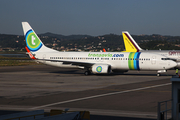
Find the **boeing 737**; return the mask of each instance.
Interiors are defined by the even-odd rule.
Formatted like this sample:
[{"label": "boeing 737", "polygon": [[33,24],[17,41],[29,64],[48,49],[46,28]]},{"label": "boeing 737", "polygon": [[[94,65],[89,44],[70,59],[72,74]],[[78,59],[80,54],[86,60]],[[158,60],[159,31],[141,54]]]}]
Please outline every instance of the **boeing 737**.
[{"label": "boeing 737", "polygon": [[46,47],[42,42],[35,32],[27,22],[22,22],[22,25],[24,33],[26,44],[26,49],[31,59],[49,65],[60,67],[76,68],[80,68],[85,70],[85,75],[87,75],[91,73],[98,74],[108,74],[112,72],[118,70],[118,71],[139,70],[149,70],[160,71],[170,69],[176,67],[177,63],[171,60],[169,60],[165,57],[164,56],[151,53],[135,52],[62,52]]},{"label": "boeing 737", "polygon": [[180,50],[144,50],[141,48],[140,47],[135,41],[132,37],[127,31],[123,31],[122,33],[125,46],[126,51],[123,52],[146,52],[151,53],[155,54],[153,53],[157,54],[167,57],[167,59],[170,59],[176,62],[177,64],[178,65],[174,68],[180,69]]}]

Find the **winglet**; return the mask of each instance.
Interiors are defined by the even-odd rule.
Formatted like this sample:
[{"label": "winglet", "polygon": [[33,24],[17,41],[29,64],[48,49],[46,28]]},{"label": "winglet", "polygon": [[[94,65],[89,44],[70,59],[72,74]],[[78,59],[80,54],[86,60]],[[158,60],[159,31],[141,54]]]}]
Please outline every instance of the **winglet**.
[{"label": "winglet", "polygon": [[124,52],[138,52],[142,50],[135,41],[132,37],[127,31],[123,31],[122,33],[125,46],[126,51]]}]

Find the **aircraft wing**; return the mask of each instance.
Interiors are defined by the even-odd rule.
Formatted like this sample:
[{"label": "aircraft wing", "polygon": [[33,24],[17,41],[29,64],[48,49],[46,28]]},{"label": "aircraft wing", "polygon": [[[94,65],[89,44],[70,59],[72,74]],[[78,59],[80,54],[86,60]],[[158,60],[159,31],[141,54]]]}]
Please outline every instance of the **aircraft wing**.
[{"label": "aircraft wing", "polygon": [[91,62],[93,63],[87,62],[82,62],[72,61],[58,60],[44,59],[36,59],[39,60],[45,61],[58,62],[62,62],[64,64],[68,64],[80,66],[90,67],[96,63]]}]

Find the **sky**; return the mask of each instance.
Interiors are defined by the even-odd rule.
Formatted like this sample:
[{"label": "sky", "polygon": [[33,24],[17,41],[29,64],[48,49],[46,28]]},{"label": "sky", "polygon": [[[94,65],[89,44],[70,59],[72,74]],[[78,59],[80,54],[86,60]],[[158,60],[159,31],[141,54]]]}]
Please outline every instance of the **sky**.
[{"label": "sky", "polygon": [[113,34],[121,35],[123,31],[129,31],[130,34],[135,35],[148,34],[146,35],[158,34],[163,35],[180,36],[180,0],[0,0],[0,34],[8,34],[23,35],[23,32],[21,22],[25,21],[29,23],[36,33],[39,34],[49,32],[57,34],[68,35],[76,34],[98,36],[112,33]]}]

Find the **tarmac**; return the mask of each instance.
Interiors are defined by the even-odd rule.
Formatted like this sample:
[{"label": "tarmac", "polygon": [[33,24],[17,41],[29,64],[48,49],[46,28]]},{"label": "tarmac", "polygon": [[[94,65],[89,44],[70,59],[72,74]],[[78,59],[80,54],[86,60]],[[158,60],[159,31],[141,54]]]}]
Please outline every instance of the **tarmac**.
[{"label": "tarmac", "polygon": [[[48,111],[51,109],[64,109],[68,108],[72,111],[90,111],[91,116],[91,120],[101,120],[99,119],[108,120],[114,120],[118,119],[129,120],[139,119],[152,120],[157,119],[157,106],[158,102],[159,102],[171,99],[171,85],[170,78],[175,74],[175,70],[170,70],[166,73],[159,77],[156,76],[156,71],[130,71],[126,73],[122,74],[98,75],[91,75],[85,76],[83,70],[79,69],[68,69],[49,66],[43,65],[33,65],[31,66],[18,66],[0,67],[0,115],[5,114],[22,111],[26,111],[42,109]],[[169,109],[172,105],[168,104]]]}]

